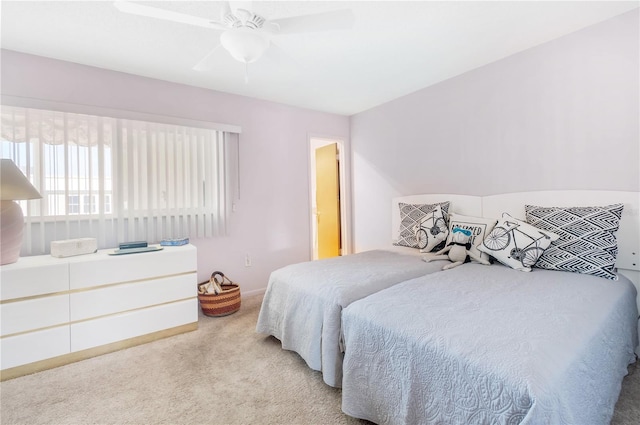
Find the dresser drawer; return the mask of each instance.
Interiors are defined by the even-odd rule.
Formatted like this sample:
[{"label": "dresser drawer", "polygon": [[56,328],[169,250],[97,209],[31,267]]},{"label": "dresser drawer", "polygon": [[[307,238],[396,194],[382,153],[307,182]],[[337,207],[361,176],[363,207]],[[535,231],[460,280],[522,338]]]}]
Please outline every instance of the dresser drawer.
[{"label": "dresser drawer", "polygon": [[0,342],[1,346],[1,363],[2,369],[6,369],[27,364],[46,359],[71,353],[70,352],[70,328],[68,324],[63,326],[3,338]]},{"label": "dresser drawer", "polygon": [[20,258],[17,263],[7,265],[3,265],[0,269],[0,300],[4,301],[14,299],[61,292],[69,291],[69,268],[68,263],[63,260],[47,257],[38,256],[36,257],[30,257]]},{"label": "dresser drawer", "polygon": [[71,293],[70,298],[70,308],[71,321],[78,321],[96,317],[108,315],[189,298],[197,297],[197,273],[180,275],[106,287],[93,290],[88,290]]},{"label": "dresser drawer", "polygon": [[59,295],[0,304],[1,332],[2,336],[64,324],[69,323],[69,294]]},{"label": "dresser drawer", "polygon": [[167,329],[191,323],[198,322],[198,309],[197,298],[158,306],[100,318],[93,320],[75,323],[71,324],[71,351],[75,352]]},{"label": "dresser drawer", "polygon": [[88,258],[77,259],[71,258],[69,262],[69,271],[70,275],[69,284],[71,290],[93,287],[109,284],[122,283],[197,271],[197,265],[196,248],[190,245],[176,247],[168,247],[160,251],[114,256],[107,255],[112,250],[102,251]]}]

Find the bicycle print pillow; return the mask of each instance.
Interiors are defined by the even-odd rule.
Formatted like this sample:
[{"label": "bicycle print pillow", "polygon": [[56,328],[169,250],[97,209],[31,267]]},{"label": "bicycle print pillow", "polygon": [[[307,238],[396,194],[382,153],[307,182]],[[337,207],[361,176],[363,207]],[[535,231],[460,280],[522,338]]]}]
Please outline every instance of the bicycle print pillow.
[{"label": "bicycle print pillow", "polygon": [[525,271],[530,271],[543,253],[553,242],[558,239],[559,235],[552,232],[540,229],[513,217],[503,212],[502,218],[479,246],[478,249],[494,258],[501,263],[516,270]]},{"label": "bicycle print pillow", "polygon": [[619,203],[606,206],[576,207],[545,207],[529,205],[525,205],[525,209],[527,222],[540,228],[558,233],[560,236],[542,256],[535,267],[544,269],[566,271],[597,276],[612,280],[618,279],[615,269],[615,264],[618,250],[616,236],[624,205]]},{"label": "bicycle print pillow", "polygon": [[437,205],[435,209],[425,217],[421,223],[415,235],[418,247],[421,253],[426,253],[439,250],[444,248],[447,237],[449,233],[446,216],[442,211],[441,205]]},{"label": "bicycle print pillow", "polygon": [[410,247],[414,248],[418,248],[418,243],[416,239],[416,233],[419,228],[421,223],[426,219],[429,214],[435,210],[437,206],[440,206],[444,216],[447,215],[450,203],[449,201],[432,204],[409,204],[400,202],[399,206],[401,222],[397,241],[393,243],[393,245]]}]

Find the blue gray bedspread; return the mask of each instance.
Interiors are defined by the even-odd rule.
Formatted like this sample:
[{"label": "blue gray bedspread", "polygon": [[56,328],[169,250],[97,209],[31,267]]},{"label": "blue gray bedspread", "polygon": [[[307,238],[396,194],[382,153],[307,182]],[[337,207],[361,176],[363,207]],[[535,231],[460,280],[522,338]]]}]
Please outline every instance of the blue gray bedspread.
[{"label": "blue gray bedspread", "polygon": [[313,370],[322,371],[324,382],[337,388],[341,385],[343,356],[340,343],[342,309],[357,300],[403,281],[441,270],[444,263],[440,261],[429,263],[422,261],[419,255],[409,255],[388,250],[374,250],[351,255],[290,265],[275,271],[271,274],[260,312],[256,328],[257,332],[272,335],[280,340],[283,348],[297,352]]},{"label": "blue gray bedspread", "polygon": [[638,316],[635,286],[622,276],[618,282],[587,275],[535,269],[529,274],[498,265],[487,266],[467,264],[455,269],[411,280],[353,303],[343,311],[343,327],[345,346],[342,410],[349,415],[384,424],[606,424],[610,422],[628,364],[633,361],[638,338]]}]

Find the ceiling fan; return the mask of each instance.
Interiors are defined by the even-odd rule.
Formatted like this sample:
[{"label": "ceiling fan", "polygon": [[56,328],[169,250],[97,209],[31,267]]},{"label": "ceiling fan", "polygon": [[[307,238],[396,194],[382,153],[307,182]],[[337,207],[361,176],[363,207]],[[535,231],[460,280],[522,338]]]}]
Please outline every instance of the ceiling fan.
[{"label": "ceiling fan", "polygon": [[278,35],[346,29],[352,28],[355,20],[353,13],[350,9],[344,9],[320,13],[269,20],[247,9],[241,8],[232,8],[230,2],[222,2],[219,21],[122,0],[116,0],[113,5],[119,10],[126,13],[198,26],[214,30],[221,31],[219,42],[208,54],[192,68],[198,71],[204,71],[212,69],[215,64],[215,53],[221,45],[235,59],[245,64],[245,82],[248,81],[247,65],[258,60],[273,43],[271,38]]}]

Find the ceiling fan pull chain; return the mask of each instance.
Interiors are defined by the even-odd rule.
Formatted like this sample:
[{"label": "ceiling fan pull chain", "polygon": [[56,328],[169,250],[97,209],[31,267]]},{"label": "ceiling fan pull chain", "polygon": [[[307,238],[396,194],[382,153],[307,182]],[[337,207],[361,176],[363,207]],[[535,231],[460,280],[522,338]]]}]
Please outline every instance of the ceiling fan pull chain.
[{"label": "ceiling fan pull chain", "polygon": [[245,79],[244,77],[245,84],[248,84],[249,79],[248,72],[248,64],[249,63],[245,62]]}]

